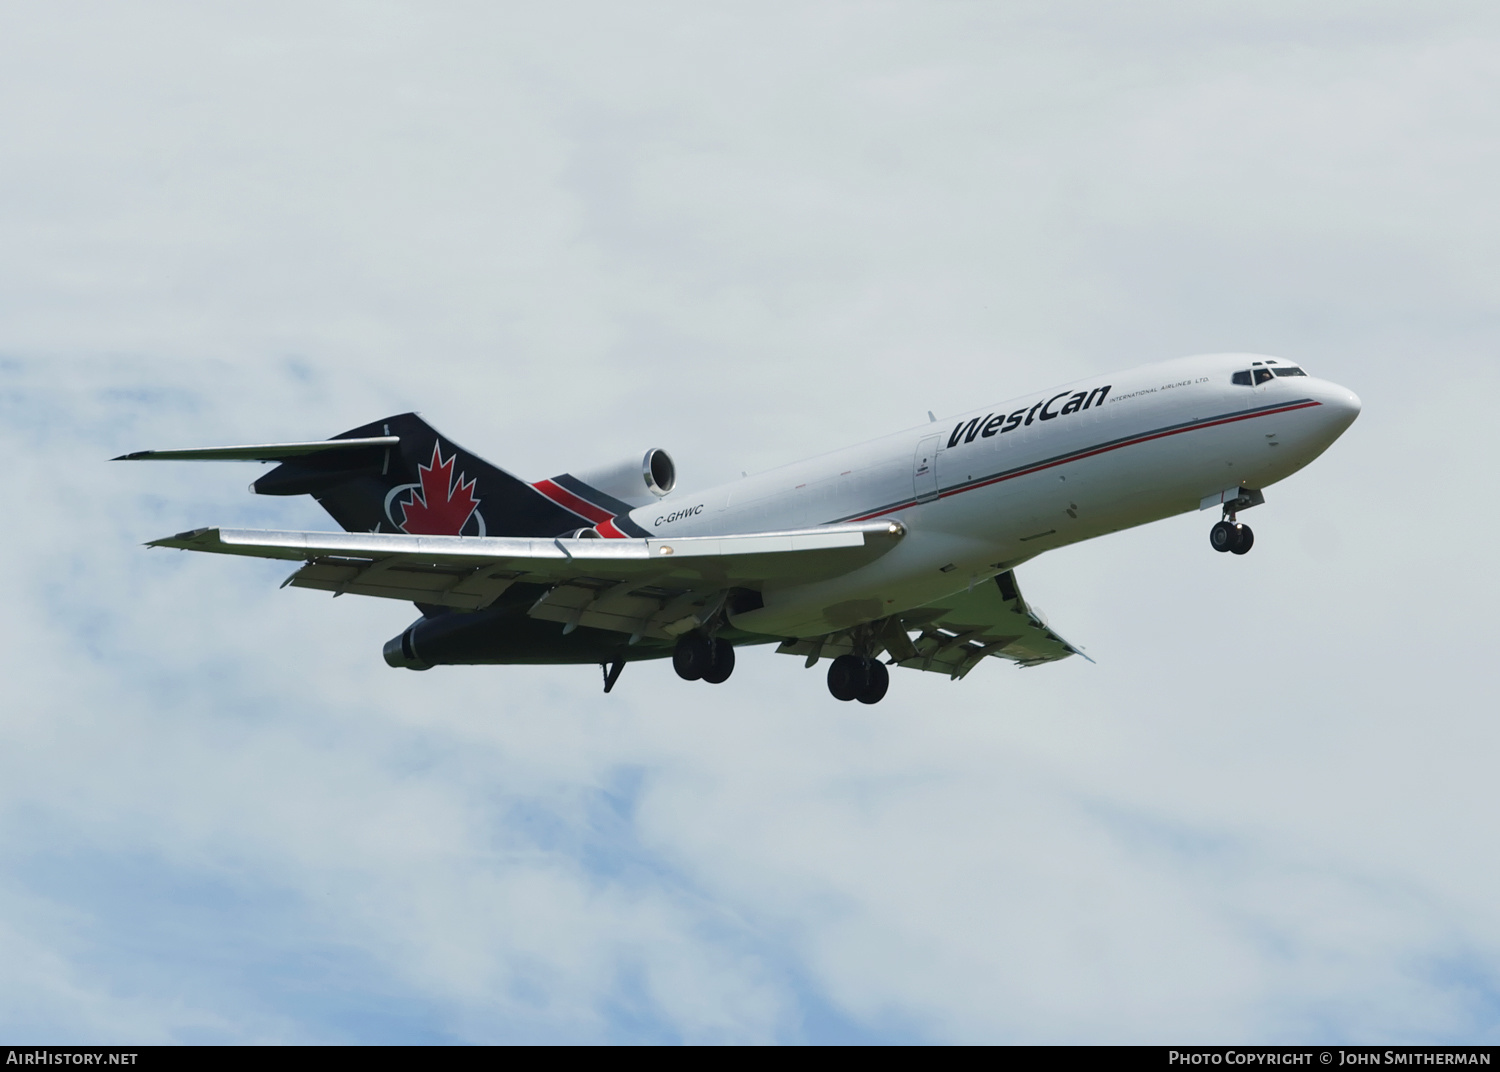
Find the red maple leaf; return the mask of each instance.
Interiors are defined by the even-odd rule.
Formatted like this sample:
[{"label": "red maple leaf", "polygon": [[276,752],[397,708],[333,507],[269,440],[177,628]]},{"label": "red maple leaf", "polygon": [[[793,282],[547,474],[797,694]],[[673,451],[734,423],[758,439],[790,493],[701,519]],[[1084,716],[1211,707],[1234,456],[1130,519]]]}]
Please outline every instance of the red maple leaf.
[{"label": "red maple leaf", "polygon": [[464,481],[461,473],[455,481],[453,474],[457,454],[444,461],[435,442],[431,465],[419,467],[420,491],[413,489],[409,500],[401,503],[403,514],[402,530],[410,534],[459,535],[480,502],[472,494],[477,480]]}]

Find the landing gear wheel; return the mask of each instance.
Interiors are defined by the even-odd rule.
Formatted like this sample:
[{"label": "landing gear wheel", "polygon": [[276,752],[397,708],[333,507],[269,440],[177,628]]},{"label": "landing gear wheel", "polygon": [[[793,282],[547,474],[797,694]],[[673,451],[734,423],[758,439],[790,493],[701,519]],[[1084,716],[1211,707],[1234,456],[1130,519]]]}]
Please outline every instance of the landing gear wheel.
[{"label": "landing gear wheel", "polygon": [[1229,550],[1236,555],[1242,555],[1247,553],[1253,545],[1254,539],[1252,530],[1244,524],[1237,524],[1233,526],[1235,539]]},{"label": "landing gear wheel", "polygon": [[721,638],[715,638],[712,642],[712,661],[710,667],[702,673],[701,679],[711,684],[719,684],[727,680],[732,673],[735,665],[734,647],[730,642]]},{"label": "landing gear wheel", "polygon": [[837,657],[831,663],[828,673],[828,687],[831,694],[840,701],[856,700],[865,704],[876,704],[885,696],[889,686],[889,673],[885,665],[876,659],[865,658],[851,654]]},{"label": "landing gear wheel", "polygon": [[702,679],[712,668],[714,663],[713,641],[703,634],[693,633],[681,637],[674,648],[673,657],[674,669],[680,678],[690,681]]},{"label": "landing gear wheel", "polygon": [[1235,544],[1235,527],[1227,521],[1220,521],[1213,526],[1210,533],[1211,546],[1218,552],[1230,552]]},{"label": "landing gear wheel", "polygon": [[865,686],[856,698],[863,704],[876,704],[885,696],[889,686],[889,673],[885,664],[876,659],[872,659],[867,662],[867,680]]},{"label": "landing gear wheel", "polygon": [[843,655],[835,658],[829,668],[827,680],[829,690],[835,699],[846,702],[859,698],[866,686],[867,675],[864,661],[855,655]]}]

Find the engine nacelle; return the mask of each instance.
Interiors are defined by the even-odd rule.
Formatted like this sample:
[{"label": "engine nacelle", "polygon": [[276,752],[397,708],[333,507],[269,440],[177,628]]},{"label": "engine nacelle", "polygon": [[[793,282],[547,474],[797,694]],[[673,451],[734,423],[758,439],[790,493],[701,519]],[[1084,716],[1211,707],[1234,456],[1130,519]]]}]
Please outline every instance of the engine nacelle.
[{"label": "engine nacelle", "polygon": [[676,470],[674,462],[665,450],[653,447],[640,457],[612,465],[584,470],[569,474],[573,479],[595,490],[634,507],[643,506],[671,492],[675,486]]},{"label": "engine nacelle", "polygon": [[[423,671],[434,666],[531,663],[574,664],[612,662],[624,656],[628,638],[624,633],[583,627],[567,633],[563,625],[531,618],[528,613],[541,586],[523,585],[512,599],[505,597],[487,609],[474,611],[439,611],[434,608],[384,645],[384,659],[389,666]],[[632,660],[667,657],[672,646],[648,640],[629,650]]]}]

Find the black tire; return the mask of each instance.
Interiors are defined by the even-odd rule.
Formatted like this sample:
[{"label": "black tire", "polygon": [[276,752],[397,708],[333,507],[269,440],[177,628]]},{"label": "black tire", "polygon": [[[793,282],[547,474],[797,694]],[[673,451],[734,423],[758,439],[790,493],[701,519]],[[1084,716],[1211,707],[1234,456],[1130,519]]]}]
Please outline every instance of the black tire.
[{"label": "black tire", "polygon": [[695,633],[684,636],[678,640],[673,653],[673,666],[678,676],[685,680],[692,681],[701,679],[713,666],[713,651],[712,642],[704,635]]},{"label": "black tire", "polygon": [[889,687],[889,672],[887,666],[877,659],[868,661],[866,673],[866,684],[857,697],[858,701],[864,704],[876,704],[885,697]]},{"label": "black tire", "polygon": [[1235,528],[1226,521],[1221,521],[1213,526],[1210,533],[1211,546],[1218,552],[1230,552],[1235,544]]},{"label": "black tire", "polygon": [[701,676],[702,680],[711,684],[720,684],[727,680],[732,673],[735,665],[735,654],[733,645],[729,641],[716,637],[712,643],[712,664]]},{"label": "black tire", "polygon": [[827,681],[829,690],[835,699],[846,702],[856,699],[864,689],[867,678],[865,662],[854,655],[843,655],[834,659],[829,668]]},{"label": "black tire", "polygon": [[1247,525],[1239,524],[1234,526],[1235,534],[1235,540],[1229,551],[1240,556],[1247,553],[1253,545],[1254,539],[1252,530]]}]

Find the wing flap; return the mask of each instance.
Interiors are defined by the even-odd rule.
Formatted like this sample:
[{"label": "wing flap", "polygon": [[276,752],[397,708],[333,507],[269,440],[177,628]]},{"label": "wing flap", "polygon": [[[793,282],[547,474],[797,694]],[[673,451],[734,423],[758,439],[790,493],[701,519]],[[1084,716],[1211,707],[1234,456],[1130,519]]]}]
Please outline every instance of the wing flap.
[{"label": "wing flap", "polygon": [[[529,617],[575,627],[581,626],[661,639],[676,635],[667,628],[674,622],[694,618],[689,612],[695,607],[677,606],[668,616],[662,613],[673,599],[636,593],[623,597],[609,595],[610,588],[597,589],[564,584],[551,590],[529,610]],[[697,604],[708,603],[716,593],[706,590],[698,594]]]},{"label": "wing flap", "polygon": [[945,673],[956,679],[963,677],[987,657],[998,657],[1027,667],[1083,653],[1052,630],[1022,596],[1012,573],[1006,572],[987,582],[937,601],[904,618],[906,623],[921,630],[913,642],[916,655],[900,659],[898,666]]},{"label": "wing flap", "polygon": [[286,580],[287,586],[332,592],[335,596],[351,594],[396,599],[445,606],[461,610],[480,610],[489,606],[515,582],[515,576],[478,567],[407,564],[392,556],[377,560],[330,559],[310,561]]},{"label": "wing flap", "polygon": [[1006,572],[980,585],[866,627],[864,636],[856,638],[856,630],[784,642],[776,650],[781,653],[807,656],[809,667],[820,658],[830,658],[860,650],[888,653],[892,664],[907,668],[947,674],[959,680],[988,657],[999,657],[1027,667],[1076,655],[1089,656],[1054,632],[1022,598],[1012,573]]}]

